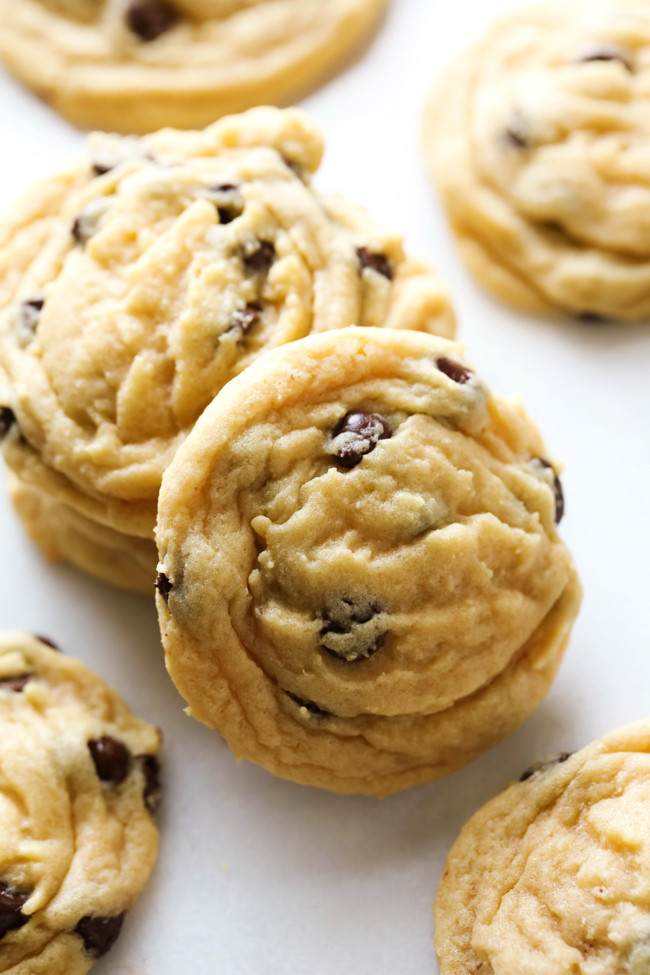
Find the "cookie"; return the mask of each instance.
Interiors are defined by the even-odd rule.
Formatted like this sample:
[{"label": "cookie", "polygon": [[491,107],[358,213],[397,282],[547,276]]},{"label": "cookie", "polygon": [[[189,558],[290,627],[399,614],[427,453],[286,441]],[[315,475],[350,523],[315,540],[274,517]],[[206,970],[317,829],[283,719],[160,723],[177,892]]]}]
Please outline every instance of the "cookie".
[{"label": "cookie", "polygon": [[650,961],[650,829],[647,812],[650,795],[650,721],[646,720],[616,730],[573,755],[565,753],[529,768],[517,782],[477,812],[464,828],[449,854],[437,895],[435,910],[436,946],[442,975],[554,975],[571,972],[577,975],[646,975]]},{"label": "cookie", "polygon": [[8,482],[9,495],[29,535],[50,561],[66,560],[101,580],[113,585],[150,596],[153,591],[155,575],[152,569],[158,559],[154,540],[129,536],[87,518],[75,509],[60,503],[10,474]]},{"label": "cookie", "polygon": [[432,270],[405,255],[400,236],[378,229],[362,211],[337,198],[319,196],[310,183],[322,155],[322,136],[304,112],[265,108],[222,120],[203,132],[164,131],[146,138],[95,137],[88,158],[35,190],[0,227],[0,437],[6,462],[21,481],[92,521],[129,536],[122,548],[133,549],[131,538],[152,539],[161,474],[203,409],[226,382],[254,362],[264,351],[308,334],[351,324],[411,328],[453,333],[453,316],[445,288]]},{"label": "cookie", "polygon": [[110,948],[118,936],[126,915],[145,884],[157,855],[157,831],[152,815],[159,795],[159,730],[135,718],[116,692],[84,665],[57,652],[40,639],[22,632],[0,634],[0,813],[0,971],[20,975],[82,975]]},{"label": "cookie", "polygon": [[650,315],[650,162],[647,157],[650,109],[650,9],[646,3],[628,1],[540,6],[516,13],[492,28],[479,44],[460,57],[437,86],[426,113],[425,144],[431,169],[465,260],[480,282],[499,296],[525,308],[562,311],[587,321],[610,319],[633,321]]},{"label": "cookie", "polygon": [[555,529],[564,508],[560,484],[538,433],[519,404],[492,396],[457,344],[418,332],[350,328],[307,338],[267,354],[224,388],[203,414],[163,477],[156,534],[160,555],[157,602],[167,668],[195,718],[220,731],[236,754],[294,781],[338,791],[384,795],[450,773],[511,732],[534,710],[552,682],[579,606],[580,590],[571,558]]},{"label": "cookie", "polygon": [[11,71],[68,119],[80,126],[132,133],[149,132],[163,126],[193,128],[205,126],[221,116],[257,105],[292,101],[318,83],[343,62],[377,24],[389,0],[241,0],[56,0],[0,0],[0,53]]}]

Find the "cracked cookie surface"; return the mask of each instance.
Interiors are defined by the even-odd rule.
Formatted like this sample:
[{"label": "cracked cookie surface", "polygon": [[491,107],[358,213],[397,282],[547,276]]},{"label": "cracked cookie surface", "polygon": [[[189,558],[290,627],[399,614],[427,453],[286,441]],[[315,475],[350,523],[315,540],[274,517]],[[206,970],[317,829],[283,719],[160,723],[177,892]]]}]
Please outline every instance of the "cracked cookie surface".
[{"label": "cracked cookie surface", "polygon": [[145,132],[169,125],[184,128],[203,127],[221,116],[254,106],[293,100],[343,62],[378,23],[388,0],[251,0],[19,0],[0,0],[0,53],[13,73],[65,116],[80,126],[123,132]]},{"label": "cracked cookie surface", "polygon": [[405,255],[399,236],[379,230],[361,210],[335,197],[322,197],[311,186],[310,177],[319,165],[323,147],[320,133],[303,112],[267,108],[224,119],[202,132],[164,131],[146,138],[95,137],[88,157],[66,174],[39,186],[0,227],[0,435],[7,464],[23,482],[90,519],[128,536],[152,538],[161,474],[199,414],[223,385],[266,350],[309,334],[345,325],[385,325],[453,333],[453,315],[444,286],[434,271]]},{"label": "cracked cookie surface", "polygon": [[160,731],[135,717],[114,690],[78,661],[66,657],[40,638],[17,632],[0,634],[0,937],[0,970],[15,975],[83,975],[116,941],[126,914],[145,884],[157,854],[157,831],[152,815],[158,800]]},{"label": "cracked cookie surface", "polygon": [[459,58],[436,86],[425,116],[425,146],[430,166],[464,257],[479,280],[499,296],[528,308],[564,311],[590,322],[605,319],[632,321],[650,315],[650,161],[647,150],[650,121],[650,11],[647,4],[629,0],[533,7],[496,24],[477,45]]},{"label": "cracked cookie surface", "polygon": [[650,961],[650,829],[647,812],[650,797],[650,721],[646,720],[616,730],[571,756],[565,753],[528,770],[521,779],[477,812],[466,826],[450,852],[437,895],[435,911],[436,943],[442,975],[556,975],[560,972],[581,975],[646,975]]},{"label": "cracked cookie surface", "polygon": [[569,553],[556,532],[561,487],[536,429],[517,403],[493,397],[454,343],[415,332],[353,328],[311,337],[268,354],[226,387],[205,411],[163,478],[157,530],[160,558],[157,600],[168,669],[195,717],[220,731],[237,753],[291,779],[337,791],[385,794],[450,773],[510,732],[530,714],[548,688],[559,663],[579,602],[579,586]]}]

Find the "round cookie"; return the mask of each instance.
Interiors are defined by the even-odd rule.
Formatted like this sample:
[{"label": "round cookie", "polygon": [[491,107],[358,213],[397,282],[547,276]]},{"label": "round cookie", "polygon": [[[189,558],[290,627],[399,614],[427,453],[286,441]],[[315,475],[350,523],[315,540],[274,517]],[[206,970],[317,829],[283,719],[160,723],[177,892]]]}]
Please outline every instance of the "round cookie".
[{"label": "round cookie", "polygon": [[152,538],[161,476],[187,432],[221,386],[268,349],[315,332],[350,324],[404,327],[453,333],[454,321],[446,290],[433,270],[405,256],[399,236],[379,230],[359,208],[315,192],[309,180],[322,155],[322,136],[304,112],[265,108],[221,120],[203,132],[164,131],[145,138],[94,137],[89,155],[67,173],[38,186],[0,227],[0,435],[7,464],[23,482],[87,518],[129,536]]},{"label": "round cookie", "polygon": [[561,310],[587,321],[609,319],[631,321],[650,316],[650,161],[646,152],[650,130],[650,6],[637,0],[599,3],[538,6],[514,14],[491,29],[480,43],[460,57],[437,85],[425,116],[425,146],[431,170],[466,261],[480,282],[501,297],[529,309]]},{"label": "round cookie", "polygon": [[647,813],[650,796],[650,721],[644,720],[617,730],[571,756],[566,753],[532,767],[515,783],[477,812],[464,828],[450,852],[437,895],[435,910],[436,946],[442,975],[556,975],[570,972],[579,975],[646,975],[650,968],[650,822]]},{"label": "round cookie", "polygon": [[163,477],[156,534],[160,555],[157,601],[167,668],[195,718],[219,730],[237,754],[289,779],[337,791],[384,795],[452,772],[514,730],[536,707],[553,679],[579,606],[580,590],[571,558],[555,529],[563,507],[560,485],[538,433],[518,403],[493,397],[454,343],[418,332],[350,328],[310,337],[269,353],[225,387],[199,420]]},{"label": "round cookie", "polygon": [[159,730],[135,718],[116,692],[81,663],[61,655],[39,638],[15,632],[0,634],[0,956],[0,970],[15,975],[82,975],[114,944],[126,915],[146,882],[157,854],[157,831],[152,816],[159,795]]},{"label": "round cookie", "polygon": [[221,116],[257,105],[292,101],[337,68],[377,24],[389,0],[156,0],[0,0],[0,53],[13,73],[67,118],[81,126],[120,132],[149,132],[168,124],[179,128],[201,128]]}]

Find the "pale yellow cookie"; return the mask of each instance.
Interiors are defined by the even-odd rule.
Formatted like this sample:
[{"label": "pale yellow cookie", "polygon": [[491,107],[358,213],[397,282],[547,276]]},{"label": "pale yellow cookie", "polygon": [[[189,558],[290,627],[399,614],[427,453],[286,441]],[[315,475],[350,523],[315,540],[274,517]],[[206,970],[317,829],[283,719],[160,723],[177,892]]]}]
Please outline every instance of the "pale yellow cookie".
[{"label": "pale yellow cookie", "polygon": [[405,255],[400,236],[378,229],[361,210],[340,199],[318,195],[309,181],[322,155],[322,136],[304,112],[265,108],[222,120],[202,132],[165,131],[143,139],[95,136],[88,156],[67,173],[36,188],[0,227],[0,435],[7,464],[23,482],[87,518],[129,536],[152,538],[161,475],[188,431],[218,390],[268,349],[312,333],[352,324],[424,329],[453,335],[454,323],[447,292],[435,272]]},{"label": "pale yellow cookie", "polygon": [[638,0],[599,1],[534,7],[517,13],[493,27],[477,45],[461,56],[437,85],[426,114],[425,145],[431,169],[466,261],[479,280],[501,297],[528,308],[562,310],[586,320],[648,318],[650,308],[650,5]]},{"label": "pale yellow cookie", "polygon": [[40,639],[16,632],[0,634],[0,931],[0,971],[9,975],[85,975],[95,960],[108,951],[119,934],[125,916],[148,879],[157,854],[157,831],[152,815],[159,796],[159,730],[135,718],[116,692],[84,665],[57,652]]},{"label": "pale yellow cookie", "polygon": [[650,720],[620,728],[573,755],[564,754],[530,768],[520,780],[476,813],[464,828],[449,855],[435,902],[435,938],[441,975],[595,975],[648,975],[650,965]]},{"label": "pale yellow cookie", "polygon": [[493,397],[454,343],[418,332],[350,328],[304,339],[266,355],[226,386],[203,414],[163,477],[156,534],[160,553],[157,601],[168,670],[195,717],[220,731],[236,753],[284,777],[336,791],[383,795],[450,773],[511,732],[533,711],[551,684],[579,606],[580,590],[571,558],[555,529],[563,509],[561,486],[536,429],[517,402]]},{"label": "pale yellow cookie", "polygon": [[58,502],[43,492],[27,484],[10,474],[8,484],[11,500],[29,535],[50,561],[64,560],[72,563],[86,572],[110,584],[147,595],[153,594],[155,575],[153,569],[157,560],[156,547],[153,540],[130,536],[89,519],[73,508]]},{"label": "pale yellow cookie", "polygon": [[275,104],[294,100],[341,65],[377,24],[389,0],[0,0],[0,53],[12,72],[67,118],[78,125],[122,132],[148,132],[169,124],[184,129],[204,126],[221,116],[260,104]]}]

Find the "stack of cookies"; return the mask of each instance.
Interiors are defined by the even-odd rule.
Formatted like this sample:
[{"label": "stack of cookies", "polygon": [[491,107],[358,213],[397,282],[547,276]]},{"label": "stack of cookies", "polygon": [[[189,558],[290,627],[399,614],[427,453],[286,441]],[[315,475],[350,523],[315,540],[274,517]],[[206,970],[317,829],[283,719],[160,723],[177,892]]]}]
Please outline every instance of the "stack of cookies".
[{"label": "stack of cookies", "polygon": [[351,324],[421,329],[451,336],[454,325],[446,290],[433,270],[405,256],[400,238],[377,228],[362,211],[337,198],[322,198],[309,183],[322,155],[322,136],[304,112],[266,108],[222,120],[201,133],[165,131],[143,139],[95,136],[88,155],[66,173],[39,186],[0,227],[0,410],[0,433],[14,501],[31,534],[51,558],[62,556],[113,584],[151,594],[157,554],[152,540],[161,475],[203,409],[226,383],[271,348],[302,337]]}]

